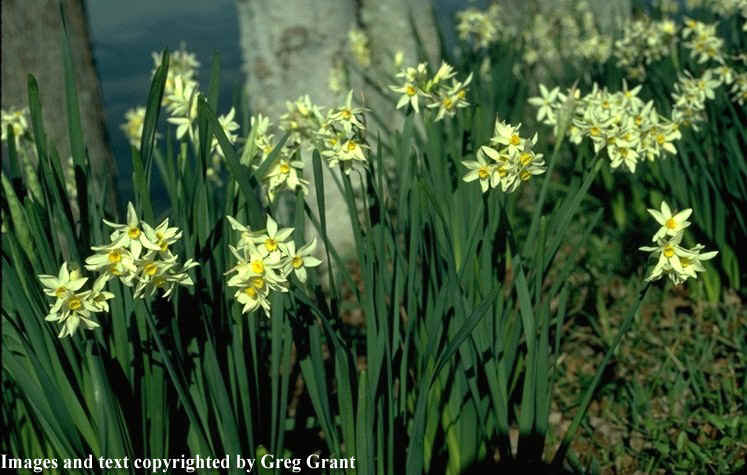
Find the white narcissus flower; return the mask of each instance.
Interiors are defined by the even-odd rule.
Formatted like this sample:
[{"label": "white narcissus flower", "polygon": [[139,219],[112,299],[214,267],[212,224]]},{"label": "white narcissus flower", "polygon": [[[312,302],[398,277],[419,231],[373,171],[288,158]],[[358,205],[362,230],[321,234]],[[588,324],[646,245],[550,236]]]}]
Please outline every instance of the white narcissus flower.
[{"label": "white narcissus flower", "polygon": [[67,262],[64,262],[60,268],[57,276],[43,274],[38,276],[39,279],[45,288],[44,293],[49,296],[56,297],[61,300],[69,293],[78,291],[89,279],[81,276],[80,271],[76,269],[69,272]]},{"label": "white narcissus flower", "polygon": [[688,250],[690,256],[680,258],[683,270],[682,275],[687,276],[684,278],[691,277],[697,280],[697,273],[705,271],[705,268],[701,262],[714,258],[718,253],[718,251],[712,251],[701,253],[704,248],[704,246],[700,244],[696,244],[694,248]]},{"label": "white narcissus flower", "polygon": [[682,231],[669,239],[659,239],[656,246],[646,246],[638,248],[643,251],[652,253],[654,257],[657,257],[657,262],[651,273],[646,280],[650,281],[659,279],[665,273],[673,272],[677,274],[682,274],[684,273],[680,258],[692,256],[688,251],[680,246],[683,235]]},{"label": "white narcissus flower", "polygon": [[703,252],[704,246],[698,243],[692,249],[685,249],[681,245],[685,229],[691,224],[686,220],[692,212],[690,208],[677,213],[672,213],[667,203],[663,201],[660,211],[649,209],[649,213],[654,217],[661,226],[653,238],[657,246],[643,246],[638,249],[650,253],[658,260],[645,281],[652,281],[657,280],[666,275],[676,286],[690,278],[697,278],[697,273],[706,271],[701,261],[710,260],[717,255],[718,251]]},{"label": "white narcissus flower", "polygon": [[365,109],[360,107],[354,107],[352,103],[353,94],[353,90],[351,90],[347,93],[345,104],[337,108],[333,111],[330,111],[328,120],[338,122],[343,125],[343,129],[348,136],[352,135],[354,127],[360,130],[365,129],[365,125],[358,118],[364,113]]},{"label": "white narcissus flower", "polygon": [[297,250],[295,248],[295,244],[292,240],[285,244],[285,252],[288,257],[285,271],[288,273],[293,272],[302,283],[306,283],[307,275],[306,268],[311,268],[319,266],[323,262],[312,255],[316,247],[316,237],[313,240]]},{"label": "white narcissus flower", "polygon": [[90,291],[86,291],[79,293],[71,293],[64,299],[59,299],[57,303],[50,309],[50,313],[45,318],[46,321],[57,322],[62,323],[62,328],[57,338],[61,338],[73,335],[81,323],[87,329],[93,329],[100,325],[92,319],[91,304],[87,303],[89,297]]},{"label": "white narcissus flower", "polygon": [[390,89],[394,92],[400,93],[402,94],[396,105],[396,109],[399,109],[409,104],[417,114],[419,111],[419,95],[425,96],[427,94],[418,89],[413,83],[406,83],[401,86],[390,86]]},{"label": "white narcissus flower", "polygon": [[[471,169],[462,179],[467,182],[479,179],[483,192],[487,191],[488,187],[494,188],[500,185],[503,192],[513,192],[524,182],[530,180],[532,176],[545,173],[546,169],[542,154],[533,152],[533,148],[537,141],[537,133],[531,139],[519,136],[519,129],[521,125],[514,126],[496,119],[494,130],[494,135],[490,140],[491,146],[483,146],[478,149],[475,161],[466,161],[462,164]],[[493,162],[487,162],[487,157]]]},{"label": "white narcissus flower", "polygon": [[273,292],[289,292],[288,276],[294,272],[301,282],[306,282],[306,268],[319,266],[322,262],[311,255],[316,245],[316,239],[296,250],[294,242],[289,240],[294,228],[280,228],[275,220],[268,214],[265,231],[256,232],[229,216],[226,216],[233,229],[241,233],[241,237],[236,247],[229,245],[229,248],[237,263],[224,274],[228,277],[227,286],[238,288],[233,297],[242,305],[242,313],[247,313],[262,308],[269,319],[270,313],[270,297]]},{"label": "white narcissus flower", "polygon": [[436,94],[436,101],[426,106],[429,108],[439,108],[434,121],[442,120],[445,116],[453,117],[456,113],[456,109],[470,106],[466,99],[467,87],[472,79],[472,73],[470,73],[464,83],[454,80],[449,88],[442,87]]},{"label": "white narcissus flower", "polygon": [[497,185],[497,180],[499,176],[497,172],[495,164],[489,164],[485,159],[485,155],[496,151],[486,146],[482,146],[478,151],[476,155],[476,160],[472,161],[466,161],[462,162],[464,166],[471,170],[462,179],[466,182],[471,182],[475,180],[480,180],[481,189],[483,193],[487,191],[489,187],[493,187]]},{"label": "white narcissus flower", "polygon": [[81,290],[88,279],[82,276],[77,269],[69,271],[67,261],[61,267],[57,276],[43,274],[38,276],[45,288],[44,293],[57,299],[49,308],[45,321],[58,322],[63,325],[57,337],[61,338],[72,335],[82,323],[88,330],[99,326],[92,318],[92,313],[108,310],[107,300],[113,297],[111,293],[103,291],[103,287],[106,282],[107,277],[101,277],[95,281],[93,290]]},{"label": "white narcissus flower", "polygon": [[125,114],[125,123],[121,125],[121,129],[123,130],[131,145],[139,149],[142,135],[146,110],[145,107],[138,107],[133,109],[129,109]]},{"label": "white narcissus flower", "polygon": [[280,251],[279,245],[288,240],[294,230],[293,228],[278,228],[277,222],[268,214],[266,221],[265,235],[259,237],[255,242],[264,247],[268,253],[276,253]]},{"label": "white narcissus flower", "polygon": [[539,85],[540,92],[540,96],[531,98],[527,101],[532,105],[538,107],[537,117],[537,121],[541,121],[546,118],[548,122],[552,124],[555,120],[553,108],[555,105],[560,88],[556,87],[550,91],[542,84]]},{"label": "white narcissus flower", "polygon": [[675,236],[691,224],[687,219],[692,213],[692,209],[689,208],[676,213],[673,213],[666,201],[662,201],[660,211],[652,209],[647,210],[662,227],[653,235],[652,241],[656,241],[666,236]]},{"label": "white narcissus flower", "polygon": [[162,252],[166,258],[170,257],[169,247],[180,239],[182,235],[182,231],[175,227],[169,227],[169,221],[168,217],[155,228],[143,222],[143,233],[145,237],[144,245],[150,250]]},{"label": "white narcissus flower", "polygon": [[141,226],[141,222],[137,214],[134,206],[132,202],[128,202],[127,211],[127,224],[119,224],[103,219],[103,222],[108,226],[114,228],[114,232],[110,235],[110,241],[118,243],[118,246],[129,248],[137,259],[141,252],[143,245],[147,247],[148,243],[147,237],[142,233]]},{"label": "white narcissus flower", "polygon": [[103,246],[93,246],[91,249],[97,252],[85,259],[85,266],[87,270],[97,272],[102,272],[110,277],[116,277],[120,279],[124,285],[131,286],[137,272],[137,267],[134,262],[139,258],[139,254],[134,253],[123,245],[125,237],[123,235],[118,242],[114,242]]}]

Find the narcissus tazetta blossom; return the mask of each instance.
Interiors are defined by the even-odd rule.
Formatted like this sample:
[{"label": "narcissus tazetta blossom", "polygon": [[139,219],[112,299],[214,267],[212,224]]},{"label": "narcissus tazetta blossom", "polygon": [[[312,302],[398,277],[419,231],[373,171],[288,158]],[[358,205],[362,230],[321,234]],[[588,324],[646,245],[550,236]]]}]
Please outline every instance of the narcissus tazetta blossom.
[{"label": "narcissus tazetta blossom", "polygon": [[494,135],[490,141],[490,146],[483,146],[478,149],[475,161],[463,161],[463,165],[471,170],[462,178],[466,183],[479,179],[483,192],[500,185],[503,192],[514,192],[521,183],[529,180],[532,176],[544,173],[546,169],[542,154],[534,152],[533,148],[537,141],[537,134],[530,138],[521,136],[519,132],[521,124],[514,126],[502,121],[496,121]]},{"label": "narcissus tazetta blossom", "polygon": [[99,272],[108,278],[118,278],[123,285],[134,288],[134,298],[154,295],[157,289],[162,289],[162,297],[170,297],[176,285],[190,286],[194,284],[186,271],[199,265],[190,258],[183,264],[179,263],[177,255],[173,254],[171,246],[181,238],[182,233],[177,227],[170,227],[168,217],[154,228],[139,218],[132,203],[128,203],[127,224],[119,224],[104,220],[104,223],[113,228],[114,232],[110,236],[110,244],[91,247],[96,253],[86,259],[86,268],[91,271]]},{"label": "narcissus tazetta blossom", "polygon": [[236,246],[228,246],[237,263],[225,273],[231,276],[227,282],[227,286],[237,288],[234,297],[242,307],[242,313],[253,312],[261,307],[269,319],[271,308],[271,297],[274,292],[287,292],[290,284],[289,277],[292,272],[301,283],[305,283],[307,278],[306,269],[320,265],[322,261],[312,256],[316,243],[315,239],[297,250],[294,242],[290,240],[294,228],[279,228],[276,221],[268,214],[265,230],[253,231],[231,216],[226,217],[233,230],[241,234]]},{"label": "narcissus tazetta blossom", "polygon": [[692,209],[689,208],[676,213],[673,213],[666,202],[662,200],[660,212],[651,208],[647,210],[662,227],[653,235],[652,241],[656,241],[661,238],[668,236],[675,236],[691,224],[687,219],[692,213]]},{"label": "narcissus tazetta blossom", "polygon": [[[567,130],[571,143],[579,144],[585,136],[591,141],[595,154],[605,152],[610,161],[610,166],[615,169],[622,166],[633,174],[639,162],[643,160],[653,161],[662,156],[678,153],[674,143],[681,138],[680,122],[668,119],[657,112],[652,101],[645,102],[637,96],[642,86],[628,88],[627,82],[623,80],[622,91],[613,92],[600,88],[595,84],[588,94],[573,99],[572,116]],[[550,110],[542,114],[543,122],[554,127],[554,133],[558,135],[560,122],[556,117],[562,115],[566,111],[569,97],[578,92],[569,90],[568,94],[558,93],[554,95],[548,92],[544,97],[531,98],[530,103],[541,108]]]},{"label": "narcissus tazetta blossom", "polygon": [[[414,67],[408,67],[401,70],[395,77],[403,79],[403,85],[389,85],[390,90],[401,94],[396,105],[397,110],[409,105],[414,110],[416,114],[420,113],[422,101],[427,101],[426,107],[430,109],[438,109],[434,120],[438,121],[447,116],[454,116],[457,109],[466,107],[470,104],[466,100],[468,86],[473,78],[471,72],[464,81],[456,81],[453,67],[443,62],[437,72],[430,78],[427,63],[421,63]],[[452,81],[448,85],[448,80]]]},{"label": "narcissus tazetta blossom", "polygon": [[115,296],[111,293],[103,290],[107,280],[106,276],[100,276],[94,283],[91,290],[81,290],[87,281],[88,277],[83,277],[78,269],[68,270],[68,263],[64,261],[57,276],[43,274],[38,277],[45,288],[44,293],[55,298],[55,302],[51,304],[45,320],[60,323],[61,327],[57,337],[61,338],[73,335],[81,324],[85,329],[92,329],[100,326],[94,318],[93,313],[108,312],[109,308],[107,301]]},{"label": "narcissus tazetta blossom", "polygon": [[687,249],[681,245],[686,227],[690,224],[687,219],[693,210],[689,209],[673,214],[667,203],[662,202],[660,211],[650,209],[649,211],[662,227],[657,231],[652,240],[657,244],[653,246],[643,246],[638,249],[650,253],[656,259],[656,263],[647,277],[646,281],[654,281],[666,276],[676,285],[681,284],[689,278],[697,278],[697,273],[706,271],[701,262],[711,259],[717,255],[718,251],[703,252],[704,246],[697,243],[693,248]]}]

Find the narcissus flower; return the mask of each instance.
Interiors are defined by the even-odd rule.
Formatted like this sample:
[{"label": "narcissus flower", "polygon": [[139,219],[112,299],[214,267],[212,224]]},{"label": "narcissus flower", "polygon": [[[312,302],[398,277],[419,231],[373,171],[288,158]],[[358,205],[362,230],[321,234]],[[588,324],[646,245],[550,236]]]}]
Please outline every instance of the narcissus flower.
[{"label": "narcissus flower", "polygon": [[[401,94],[396,105],[397,110],[406,106],[411,106],[415,113],[419,115],[421,108],[421,101],[428,101],[425,108],[432,109],[438,109],[434,120],[440,120],[447,116],[454,116],[457,109],[466,107],[470,104],[466,100],[469,85],[472,79],[472,73],[462,82],[455,79],[456,74],[452,66],[444,62],[432,77],[429,77],[427,63],[421,63],[416,67],[406,67],[395,76],[404,80],[402,86],[390,85],[388,89]],[[447,84],[447,80],[451,80],[451,85]]]},{"label": "narcissus flower", "polygon": [[666,236],[675,236],[691,224],[687,219],[692,213],[692,209],[689,208],[676,213],[672,212],[666,201],[662,201],[660,211],[652,209],[647,210],[662,227],[653,236],[652,241],[655,241]]},{"label": "narcissus flower", "polygon": [[537,133],[532,138],[522,137],[519,132],[521,124],[514,126],[499,120],[495,122],[495,132],[490,141],[491,146],[483,146],[478,149],[475,161],[463,161],[463,165],[471,170],[462,179],[467,182],[479,179],[482,191],[487,191],[488,187],[495,188],[499,183],[503,192],[514,192],[521,183],[529,180],[532,176],[544,173],[546,169],[542,154],[534,152],[533,148],[537,141]]},{"label": "narcissus flower", "polygon": [[693,210],[689,209],[673,214],[666,202],[662,202],[660,211],[649,209],[649,212],[661,226],[652,239],[656,244],[655,246],[643,246],[638,249],[650,253],[656,259],[656,263],[646,279],[648,281],[655,281],[666,275],[676,285],[681,284],[689,278],[697,278],[697,273],[706,271],[701,261],[710,260],[717,255],[718,251],[703,252],[704,246],[697,243],[692,249],[685,249],[681,244],[685,230],[690,224],[687,220]]},{"label": "narcissus flower", "polygon": [[198,265],[195,261],[189,260],[181,266],[178,261],[178,256],[172,252],[172,247],[182,236],[181,229],[170,227],[168,217],[154,228],[139,218],[132,203],[128,203],[127,224],[120,224],[104,220],[105,224],[115,229],[110,238],[111,243],[91,248],[96,253],[86,259],[86,267],[89,271],[100,272],[108,278],[117,278],[125,286],[135,288],[134,298],[153,295],[157,289],[163,290],[163,297],[170,297],[176,285],[192,286],[193,282],[187,274],[188,270]]},{"label": "narcissus flower", "polygon": [[476,160],[463,162],[464,166],[471,170],[462,178],[466,182],[471,182],[475,180],[480,180],[481,189],[483,193],[487,191],[489,187],[496,187],[501,175],[497,171],[498,164],[493,163],[488,163],[486,159],[486,152],[489,148],[484,146],[477,150]]},{"label": "narcissus flower", "polygon": [[532,105],[538,107],[537,117],[537,121],[542,121],[545,117],[552,122],[554,119],[554,113],[553,106],[558,96],[559,90],[558,86],[549,91],[544,84],[539,84],[540,96],[531,98],[527,101]]},{"label": "narcissus flower", "polygon": [[138,108],[129,109],[125,114],[125,123],[121,125],[121,129],[123,130],[131,145],[139,149],[142,135],[146,110],[145,107],[136,107]]},{"label": "narcissus flower", "polygon": [[301,282],[305,284],[307,277],[306,268],[312,268],[318,266],[323,262],[312,255],[316,247],[316,237],[311,241],[296,251],[295,243],[291,241],[285,244],[284,254],[288,257],[285,264],[286,267],[285,272],[289,274],[291,270]]},{"label": "narcissus flower", "polygon": [[294,228],[280,228],[275,220],[268,215],[266,229],[259,231],[253,231],[231,216],[226,217],[232,228],[240,233],[240,238],[236,246],[228,246],[237,263],[225,273],[230,276],[227,282],[227,286],[239,289],[233,294],[238,303],[242,305],[242,313],[253,312],[261,307],[269,319],[271,307],[270,299],[273,292],[288,292],[290,283],[287,279],[292,272],[303,284],[307,280],[306,268],[316,267],[322,262],[313,256],[316,244],[315,240],[296,250],[295,243],[289,240],[290,236],[294,232]]},{"label": "narcissus flower", "polygon": [[111,293],[102,290],[108,278],[102,276],[95,281],[91,290],[81,290],[89,278],[81,277],[79,270],[68,271],[68,263],[64,261],[57,276],[45,275],[38,276],[45,289],[46,294],[55,298],[55,302],[49,308],[45,321],[59,322],[62,326],[58,336],[60,338],[73,335],[81,324],[87,329],[92,329],[100,326],[93,318],[93,313],[105,312],[109,309],[107,301],[115,296]]}]

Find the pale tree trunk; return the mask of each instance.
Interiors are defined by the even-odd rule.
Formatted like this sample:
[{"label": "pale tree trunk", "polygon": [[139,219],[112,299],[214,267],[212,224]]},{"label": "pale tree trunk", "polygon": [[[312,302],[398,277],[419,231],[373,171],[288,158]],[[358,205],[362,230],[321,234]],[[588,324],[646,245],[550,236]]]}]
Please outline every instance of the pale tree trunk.
[{"label": "pale tree trunk", "polygon": [[[391,63],[393,51],[402,50],[406,63],[413,64],[417,61],[415,34],[412,27],[414,23],[431,60],[436,62],[439,49],[437,35],[429,0],[283,0],[237,0],[241,43],[247,82],[247,93],[253,114],[262,113],[275,120],[285,111],[285,103],[308,93],[313,103],[322,106],[338,106],[344,98],[330,89],[328,85],[330,70],[346,53],[348,46],[348,32],[355,27],[368,34],[372,69]],[[335,185],[328,168],[324,166],[325,174],[325,196],[328,233],[335,247],[344,255],[350,255],[353,248],[352,228],[345,202]],[[367,107],[379,111],[392,109],[386,113],[393,114],[392,106],[378,93],[371,90],[358,78],[351,78],[358,98],[362,93]],[[316,200],[312,183],[308,201],[316,212]],[[306,178],[311,179],[310,157],[304,157],[306,162]],[[414,22],[410,22],[409,11],[413,11]]]},{"label": "pale tree trunk", "polygon": [[[27,106],[27,76],[32,73],[38,82],[44,116],[44,124],[48,139],[57,150],[65,165],[70,154],[67,123],[61,40],[63,30],[58,0],[2,0],[2,46],[1,53],[2,75],[2,105],[3,109]],[[107,142],[99,80],[96,73],[84,5],[81,0],[63,0],[73,57],[84,138],[88,150],[94,181],[97,187],[107,186],[107,205],[114,205],[116,196],[115,181],[115,167]]]}]

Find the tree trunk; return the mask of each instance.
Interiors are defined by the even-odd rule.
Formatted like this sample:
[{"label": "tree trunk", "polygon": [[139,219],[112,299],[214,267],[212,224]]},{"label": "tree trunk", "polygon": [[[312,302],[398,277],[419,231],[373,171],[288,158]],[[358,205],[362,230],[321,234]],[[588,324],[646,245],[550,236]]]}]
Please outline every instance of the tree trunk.
[{"label": "tree trunk", "polygon": [[[328,85],[330,70],[344,55],[348,47],[348,32],[355,27],[368,35],[372,66],[390,64],[395,50],[403,50],[406,63],[413,64],[417,61],[415,37],[409,15],[411,8],[416,27],[431,60],[436,62],[438,55],[438,39],[429,0],[287,0],[280,2],[273,0],[237,0],[240,36],[247,82],[247,91],[252,114],[263,113],[275,121],[285,110],[285,103],[308,93],[313,103],[323,106],[334,106],[342,103],[345,92],[333,92]],[[326,212],[330,239],[341,254],[350,255],[354,245],[351,225],[345,201],[335,186],[329,169],[324,166]],[[394,117],[392,106],[358,78],[351,78],[357,94],[362,93],[367,106],[380,112],[388,107],[390,116]],[[304,157],[306,162],[306,178],[312,179],[310,157]],[[308,201],[317,214],[313,184]]]},{"label": "tree trunk", "polygon": [[[70,153],[66,109],[61,39],[63,30],[58,0],[2,0],[2,108],[25,107],[27,103],[27,76],[32,73],[38,81],[44,116],[44,125],[50,143],[55,146],[65,166]],[[95,69],[84,4],[81,0],[63,0],[72,52],[84,138],[89,154],[92,172],[96,186],[107,187],[107,206],[115,205],[115,168],[107,140],[99,80]]]}]

